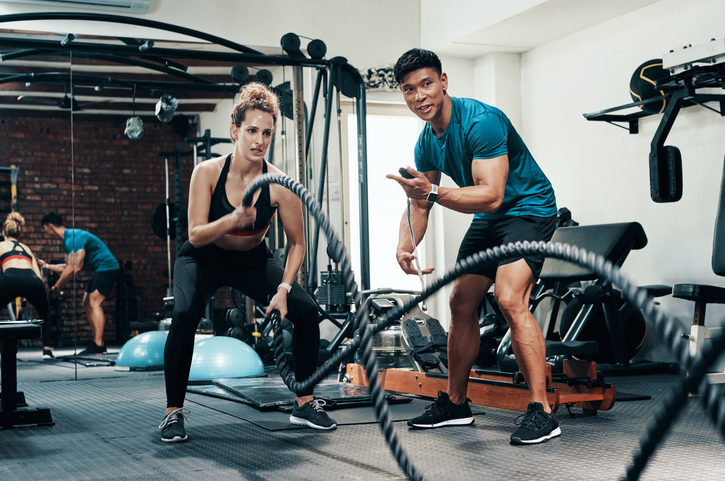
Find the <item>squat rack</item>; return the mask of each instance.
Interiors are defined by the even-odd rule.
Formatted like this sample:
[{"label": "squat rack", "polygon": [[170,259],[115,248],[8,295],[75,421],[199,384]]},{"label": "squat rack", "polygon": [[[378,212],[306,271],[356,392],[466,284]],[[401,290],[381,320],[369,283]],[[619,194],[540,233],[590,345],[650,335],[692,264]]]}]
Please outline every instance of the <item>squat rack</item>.
[{"label": "squat rack", "polygon": [[[183,35],[210,43],[213,48],[221,47],[229,50],[195,50],[154,46],[152,39],[141,42],[131,42],[127,39],[119,39],[120,44],[93,42],[68,33],[61,41],[18,37],[0,36],[0,45],[16,49],[0,53],[0,60],[4,62],[36,55],[65,57],[70,54],[77,57],[115,62],[165,73],[175,81],[134,80],[81,74],[53,73],[27,73],[8,75],[0,74],[0,83],[21,82],[67,84],[88,87],[112,87],[132,90],[137,87],[146,90],[225,92],[233,94],[240,86],[235,83],[219,83],[187,72],[187,66],[174,60],[182,59],[233,62],[240,64],[286,66],[293,67],[294,81],[292,94],[297,143],[297,153],[299,178],[304,185],[307,180],[307,162],[319,94],[323,90],[326,116],[320,171],[323,178],[327,165],[327,147],[329,143],[330,116],[334,92],[354,98],[357,114],[357,164],[359,188],[360,224],[361,288],[368,289],[370,283],[367,168],[365,84],[358,71],[343,57],[323,58],[326,48],[318,39],[309,43],[307,57],[300,49],[299,36],[290,33],[283,37],[281,43],[286,55],[268,55],[232,41],[199,31],[171,24],[146,19],[116,15],[90,13],[38,12],[0,16],[0,23],[54,20],[61,21],[68,20],[135,25]],[[309,122],[305,126],[302,68],[314,68],[317,73]],[[319,226],[315,224],[313,232],[307,231],[312,249],[308,258],[315,270]],[[314,286],[308,284],[306,263],[302,268],[298,280],[303,287],[313,290]],[[320,181],[317,196],[322,199],[324,183]]]}]

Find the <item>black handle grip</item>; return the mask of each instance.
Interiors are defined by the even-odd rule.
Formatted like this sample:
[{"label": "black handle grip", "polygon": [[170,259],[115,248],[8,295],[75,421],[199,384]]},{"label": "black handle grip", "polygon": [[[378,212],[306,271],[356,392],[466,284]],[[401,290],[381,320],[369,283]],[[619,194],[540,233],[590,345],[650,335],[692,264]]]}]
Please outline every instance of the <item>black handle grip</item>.
[{"label": "black handle grip", "polygon": [[407,168],[403,167],[402,166],[399,170],[400,175],[405,178],[408,179],[412,179],[415,177],[407,171]]}]

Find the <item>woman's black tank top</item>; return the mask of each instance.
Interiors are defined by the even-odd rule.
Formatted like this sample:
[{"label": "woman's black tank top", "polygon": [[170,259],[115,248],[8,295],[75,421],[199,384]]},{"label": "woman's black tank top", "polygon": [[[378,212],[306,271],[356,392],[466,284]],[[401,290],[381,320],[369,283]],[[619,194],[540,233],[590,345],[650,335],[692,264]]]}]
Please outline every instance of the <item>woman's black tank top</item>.
[{"label": "woman's black tank top", "polygon": [[14,259],[23,258],[31,262],[32,262],[32,258],[19,243],[18,241],[13,241],[13,247],[11,250],[0,255],[0,267],[8,261]]},{"label": "woman's black tank top", "polygon": [[[256,218],[253,224],[243,229],[232,230],[227,234],[241,236],[252,236],[263,232],[271,223],[277,208],[270,205],[269,183],[261,187],[261,192],[254,206],[256,209]],[[229,154],[227,157],[212,195],[209,214],[208,221],[212,222],[234,211],[236,207],[231,205],[227,197],[225,187],[231,161],[232,154]],[[267,164],[264,160],[262,174],[267,173]]]}]

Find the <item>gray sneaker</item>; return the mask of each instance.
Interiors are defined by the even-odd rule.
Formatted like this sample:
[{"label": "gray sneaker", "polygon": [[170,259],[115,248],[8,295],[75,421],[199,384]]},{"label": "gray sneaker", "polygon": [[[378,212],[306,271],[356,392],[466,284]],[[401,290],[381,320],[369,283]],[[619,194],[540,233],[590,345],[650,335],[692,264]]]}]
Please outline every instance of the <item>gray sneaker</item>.
[{"label": "gray sneaker", "polygon": [[290,417],[290,423],[297,425],[304,425],[314,429],[327,430],[335,429],[337,425],[335,421],[330,418],[323,408],[326,404],[325,400],[321,399],[316,399],[299,406],[296,401],[293,404],[292,414]]},{"label": "gray sneaker", "polygon": [[178,409],[166,415],[159,427],[162,431],[161,440],[164,442],[171,443],[182,442],[187,440],[184,423],[185,419],[184,414],[188,415],[188,411],[185,413],[182,409]]}]

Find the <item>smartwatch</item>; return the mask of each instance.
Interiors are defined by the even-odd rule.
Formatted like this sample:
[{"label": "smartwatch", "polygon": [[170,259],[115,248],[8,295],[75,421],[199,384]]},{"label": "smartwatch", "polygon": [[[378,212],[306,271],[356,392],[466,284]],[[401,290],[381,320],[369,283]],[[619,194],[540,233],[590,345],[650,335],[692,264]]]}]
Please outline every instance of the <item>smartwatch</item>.
[{"label": "smartwatch", "polygon": [[438,193],[438,185],[434,184],[432,184],[432,188],[429,194],[427,195],[426,200],[430,203],[435,203],[437,199]]}]

